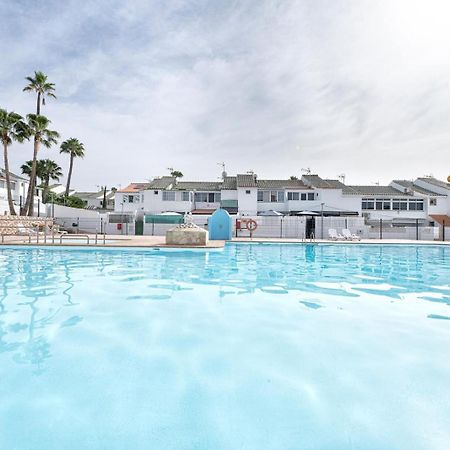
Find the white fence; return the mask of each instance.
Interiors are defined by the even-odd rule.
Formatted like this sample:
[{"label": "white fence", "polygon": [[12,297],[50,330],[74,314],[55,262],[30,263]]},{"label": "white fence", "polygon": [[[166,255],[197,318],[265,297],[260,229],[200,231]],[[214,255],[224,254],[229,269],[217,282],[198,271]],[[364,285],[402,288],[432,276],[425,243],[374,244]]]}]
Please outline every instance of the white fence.
[{"label": "white fence", "polygon": [[[285,238],[308,239],[312,234],[315,239],[328,239],[330,229],[335,229],[338,233],[342,233],[342,229],[348,229],[352,233],[368,239],[443,240],[443,227],[405,226],[393,226],[388,222],[382,222],[380,232],[380,224],[366,225],[363,217],[279,216],[275,217],[265,216],[244,217],[255,220],[258,226],[251,236],[255,238]],[[96,233],[103,233],[117,235],[135,235],[135,215],[128,215],[123,221],[115,215],[103,214],[90,210],[71,208],[59,205],[50,205],[47,209],[47,216],[54,214],[55,222],[65,229],[71,232]],[[163,236],[174,224],[143,223],[143,235]],[[194,215],[193,220],[195,224],[207,230],[209,215]],[[246,230],[236,230],[236,217],[233,217],[233,236],[242,237],[247,237],[251,234]],[[450,226],[445,228],[445,240],[450,242]]]}]

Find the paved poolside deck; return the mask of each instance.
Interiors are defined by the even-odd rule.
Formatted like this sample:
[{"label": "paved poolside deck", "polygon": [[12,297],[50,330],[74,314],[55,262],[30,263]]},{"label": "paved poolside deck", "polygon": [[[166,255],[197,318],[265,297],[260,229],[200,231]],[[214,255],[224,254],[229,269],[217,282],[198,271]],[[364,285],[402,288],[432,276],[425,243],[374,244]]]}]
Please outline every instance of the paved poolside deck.
[{"label": "paved poolside deck", "polygon": [[[97,244],[95,244],[95,235],[89,235],[90,246],[107,247],[155,247],[162,248],[166,247],[171,248],[223,248],[226,241],[209,241],[206,246],[166,246],[164,236],[137,236],[107,235],[105,244],[103,244],[102,236],[97,235]],[[389,239],[363,239],[360,241],[343,241],[317,240],[313,241],[291,238],[248,238],[241,237],[237,238],[233,238],[232,242],[237,243],[257,243],[259,242],[268,243],[327,244],[343,245],[363,243],[366,244],[385,244],[434,245],[439,244],[446,245],[450,245],[450,241],[445,242],[439,241],[432,241]],[[75,235],[66,235],[61,244],[59,237],[55,237],[54,245],[50,236],[46,237],[48,242],[44,243],[44,239],[41,235],[37,244],[35,236],[31,240],[31,245],[54,246],[85,246],[87,243],[86,235]],[[30,245],[28,236],[4,236],[4,245]],[[70,242],[64,240],[70,238]],[[76,238],[77,242],[73,242]]]}]

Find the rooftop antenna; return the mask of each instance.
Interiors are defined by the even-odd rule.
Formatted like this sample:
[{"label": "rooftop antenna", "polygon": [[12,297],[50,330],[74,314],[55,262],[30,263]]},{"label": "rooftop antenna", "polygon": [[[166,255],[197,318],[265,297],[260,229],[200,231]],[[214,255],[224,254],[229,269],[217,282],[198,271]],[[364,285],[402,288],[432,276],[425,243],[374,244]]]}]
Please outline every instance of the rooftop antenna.
[{"label": "rooftop antenna", "polygon": [[380,182],[378,181],[374,181],[373,184],[377,186],[381,185],[380,184]]},{"label": "rooftop antenna", "polygon": [[434,177],[433,174],[429,173],[431,174],[425,174],[424,177],[427,178],[433,178]]},{"label": "rooftop antenna", "polygon": [[306,167],[308,168],[302,168],[301,171],[302,172],[306,174],[307,175],[311,175],[311,171],[310,167]]},{"label": "rooftop antenna", "polygon": [[246,172],[248,174],[254,175],[254,171],[251,169]]},{"label": "rooftop antenna", "polygon": [[345,184],[345,180],[346,176],[345,173],[341,173],[340,175],[338,175],[339,182],[340,180],[342,184]]},{"label": "rooftop antenna", "polygon": [[222,163],[217,163],[218,165],[222,167],[222,174],[221,174],[223,181],[227,176],[226,167],[224,162],[220,162]]}]

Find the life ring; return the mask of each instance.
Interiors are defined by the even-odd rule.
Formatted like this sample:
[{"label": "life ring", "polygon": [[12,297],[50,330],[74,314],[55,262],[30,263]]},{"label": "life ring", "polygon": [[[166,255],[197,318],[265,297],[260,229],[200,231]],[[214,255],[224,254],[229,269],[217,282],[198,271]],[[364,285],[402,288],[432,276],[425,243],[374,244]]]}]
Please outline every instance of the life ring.
[{"label": "life ring", "polygon": [[258,225],[256,221],[252,219],[249,219],[246,223],[246,227],[250,232],[254,232],[257,229]]}]

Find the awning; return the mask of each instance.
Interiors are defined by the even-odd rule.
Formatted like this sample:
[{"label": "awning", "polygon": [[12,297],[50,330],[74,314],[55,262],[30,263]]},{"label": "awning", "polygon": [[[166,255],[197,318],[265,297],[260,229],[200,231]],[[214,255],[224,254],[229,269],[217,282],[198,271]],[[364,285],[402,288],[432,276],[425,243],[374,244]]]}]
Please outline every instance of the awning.
[{"label": "awning", "polygon": [[190,212],[194,215],[210,215],[214,213],[216,209],[197,209]]},{"label": "awning", "polygon": [[450,226],[450,217],[447,215],[430,215],[431,218],[440,225],[443,225],[445,222],[445,226]]}]

